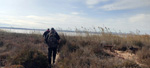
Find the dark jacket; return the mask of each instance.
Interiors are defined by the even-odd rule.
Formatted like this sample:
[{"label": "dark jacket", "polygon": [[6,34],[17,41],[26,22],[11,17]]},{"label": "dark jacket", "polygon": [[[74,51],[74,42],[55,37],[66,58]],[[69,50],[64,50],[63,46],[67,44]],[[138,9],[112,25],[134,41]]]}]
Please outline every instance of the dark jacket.
[{"label": "dark jacket", "polygon": [[43,35],[44,38],[46,39],[47,34],[51,31],[45,31]]},{"label": "dark jacket", "polygon": [[47,36],[50,31],[49,32],[48,30],[44,32],[43,37],[45,38],[45,42],[48,44],[47,38],[48,40]]},{"label": "dark jacket", "polygon": [[58,39],[56,40],[60,40],[60,37],[56,31],[56,36],[54,36]]},{"label": "dark jacket", "polygon": [[[60,37],[56,31],[55,30],[54,33],[56,35],[54,35],[57,40],[57,44],[60,44],[58,42],[60,39]],[[45,39],[45,40],[48,45],[48,39],[49,37],[51,32],[53,32],[54,31],[51,31],[47,33],[48,34],[44,33],[46,34]]]}]

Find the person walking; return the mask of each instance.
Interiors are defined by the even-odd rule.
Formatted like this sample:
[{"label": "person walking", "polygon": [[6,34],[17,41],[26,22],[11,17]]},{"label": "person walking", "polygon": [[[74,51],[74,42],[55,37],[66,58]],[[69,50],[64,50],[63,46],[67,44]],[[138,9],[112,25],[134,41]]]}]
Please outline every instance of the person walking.
[{"label": "person walking", "polygon": [[51,29],[47,36],[48,52],[48,57],[49,67],[51,68],[51,58],[53,53],[53,65],[55,62],[56,55],[57,53],[58,45],[60,41],[60,37],[57,32],[56,32],[54,28],[51,28]]},{"label": "person walking", "polygon": [[43,37],[45,38],[45,43],[48,44],[47,39],[49,38],[47,36],[50,31],[49,28],[43,33]]}]

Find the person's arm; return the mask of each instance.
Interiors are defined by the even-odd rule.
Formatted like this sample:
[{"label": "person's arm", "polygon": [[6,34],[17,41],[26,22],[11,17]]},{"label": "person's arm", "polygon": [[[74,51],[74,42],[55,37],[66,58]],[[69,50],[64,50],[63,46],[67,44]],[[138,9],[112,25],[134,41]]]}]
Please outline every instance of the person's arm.
[{"label": "person's arm", "polygon": [[56,37],[58,41],[59,44],[60,42],[60,37],[56,31]]},{"label": "person's arm", "polygon": [[45,37],[45,33],[47,32],[44,32],[43,35],[43,37]]},{"label": "person's arm", "polygon": [[60,46],[59,46],[61,39],[60,41],[60,37],[56,31],[56,36],[58,44],[57,51],[59,54],[60,50]]},{"label": "person's arm", "polygon": [[60,37],[56,31],[56,36],[57,40],[60,40]]}]

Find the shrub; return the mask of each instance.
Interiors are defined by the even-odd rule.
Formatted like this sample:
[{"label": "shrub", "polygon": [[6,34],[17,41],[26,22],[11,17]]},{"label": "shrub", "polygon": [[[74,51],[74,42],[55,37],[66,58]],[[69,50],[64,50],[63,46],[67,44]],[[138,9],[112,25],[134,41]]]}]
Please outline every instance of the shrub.
[{"label": "shrub", "polygon": [[133,61],[126,60],[122,62],[120,62],[122,63],[114,66],[116,68],[142,68],[140,66]]},{"label": "shrub", "polygon": [[125,51],[127,50],[127,46],[120,45],[115,47],[116,50]]},{"label": "shrub", "polygon": [[79,50],[79,46],[75,45],[77,44],[72,43],[68,43],[65,45],[67,45],[69,52],[73,52],[77,50],[78,48]]},{"label": "shrub", "polygon": [[6,60],[10,57],[8,55],[2,54],[4,55],[0,55],[0,66],[5,66],[6,62]]},{"label": "shrub", "polygon": [[138,57],[138,62],[140,62],[140,63],[145,65],[149,67],[150,67],[150,47],[143,47],[141,51],[138,51],[137,55]]},{"label": "shrub", "polygon": [[44,68],[48,67],[48,60],[46,56],[46,54],[45,56],[42,52],[35,50],[24,50],[21,52],[12,59],[12,64],[15,65],[17,64],[22,65],[26,68]]},{"label": "shrub", "polygon": [[20,65],[13,65],[5,67],[6,68],[24,68],[24,66]]},{"label": "shrub", "polygon": [[145,45],[140,41],[133,41],[133,44],[141,48]]},{"label": "shrub", "polygon": [[94,49],[93,47],[93,50],[96,56],[100,58],[103,58],[112,57],[114,56],[107,53],[105,51],[104,52],[102,48],[95,47]]},{"label": "shrub", "polygon": [[1,40],[0,42],[0,46],[1,48],[4,44]]}]

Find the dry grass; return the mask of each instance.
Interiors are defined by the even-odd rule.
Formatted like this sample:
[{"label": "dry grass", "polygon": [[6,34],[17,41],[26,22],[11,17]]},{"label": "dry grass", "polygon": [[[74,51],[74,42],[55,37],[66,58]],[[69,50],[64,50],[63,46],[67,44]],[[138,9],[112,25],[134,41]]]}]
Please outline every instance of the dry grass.
[{"label": "dry grass", "polygon": [[104,34],[106,35],[94,35],[78,36],[61,36],[66,39],[63,40],[67,41],[63,46],[60,53],[60,59],[57,64],[58,68],[123,68],[121,67],[130,68],[128,67],[135,68],[140,68],[134,61],[130,61],[117,58],[110,54],[109,54],[103,50],[103,47],[101,46],[101,42],[104,42],[104,40],[107,45],[115,45],[114,48],[119,49],[119,47],[127,47],[132,46],[133,43],[129,43],[132,44],[128,46],[126,43],[127,42],[132,40],[126,40],[129,38],[125,37],[120,37],[116,35],[108,34]]},{"label": "dry grass", "polygon": [[150,67],[150,46],[146,46],[148,47],[143,47],[142,50],[137,53],[138,57],[138,62],[141,62],[139,63],[146,65],[144,66]]},{"label": "dry grass", "polygon": [[[61,34],[61,41],[60,45],[59,50],[60,55],[56,65],[54,68],[141,68],[136,62],[119,58],[104,51],[104,48],[100,45],[102,44],[109,45],[113,45],[113,48],[117,50],[133,52],[130,49],[130,47],[138,48],[139,49],[137,53],[134,54],[136,54],[138,58],[138,62],[147,65],[148,68],[150,64],[150,55],[149,51],[150,45],[150,36],[148,35],[138,35],[134,34],[122,35],[115,35],[110,33],[112,32],[106,33],[103,30],[101,34],[93,35],[88,34],[90,33],[86,33],[83,37],[82,35],[74,36],[70,36]],[[28,65],[31,67],[24,67],[27,68],[35,68],[34,65],[34,63],[37,61],[35,59],[40,57],[40,58],[42,62],[47,59],[48,58],[44,59],[41,57],[47,56],[47,48],[45,43],[44,45],[44,41],[41,35],[35,34],[24,34],[10,33],[2,31],[0,33],[0,66],[4,66],[2,65],[9,66],[14,64],[17,65],[23,65],[24,62],[28,60],[28,62],[32,62],[33,64],[33,67],[32,65]],[[35,58],[29,58],[29,56],[33,57]],[[31,59],[35,60],[35,61],[31,61]],[[33,52],[33,54],[29,54],[32,52]],[[45,64],[48,62],[46,61],[45,61],[46,63]],[[37,55],[36,56],[36,57],[33,56]],[[38,63],[41,64],[43,63]]]},{"label": "dry grass", "polygon": [[[1,31],[0,34],[0,66],[8,66],[16,64],[18,65],[19,63],[19,65],[22,64],[23,66],[24,62],[40,62],[41,64],[41,61],[43,62],[43,61],[47,63],[48,62],[44,60],[47,60],[47,48],[41,35],[35,34],[22,34],[12,33]],[[40,57],[42,60],[36,61],[35,59],[38,59]],[[39,68],[37,67],[25,67],[28,68]],[[28,56],[34,57],[33,59]],[[31,53],[33,52],[33,56],[32,53],[30,56],[30,52]],[[45,59],[42,58],[46,57],[45,58]],[[36,55],[38,56],[35,56]],[[30,61],[31,60],[33,61]]]}]

